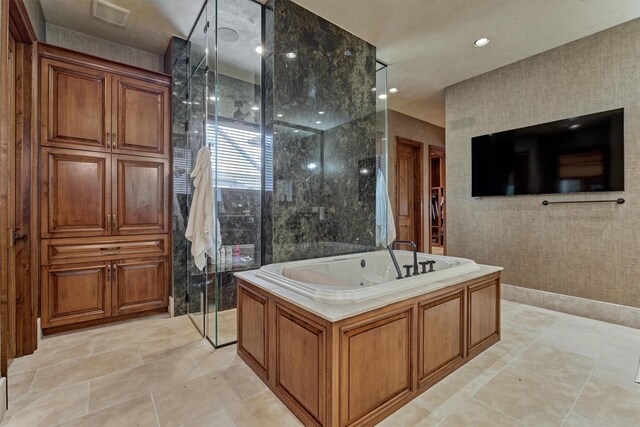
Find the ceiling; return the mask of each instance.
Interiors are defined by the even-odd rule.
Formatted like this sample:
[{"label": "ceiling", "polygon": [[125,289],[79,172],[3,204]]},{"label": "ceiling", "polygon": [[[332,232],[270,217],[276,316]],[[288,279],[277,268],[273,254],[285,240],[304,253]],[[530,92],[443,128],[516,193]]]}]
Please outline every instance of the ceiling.
[{"label": "ceiling", "polygon": [[[295,2],[377,46],[377,57],[388,65],[388,87],[397,87],[399,92],[388,97],[389,108],[444,127],[444,88],[450,85],[586,36],[640,16],[640,0],[340,0],[294,0]],[[127,29],[100,22],[90,16],[91,0],[40,0],[47,22],[118,43],[160,54],[164,53],[171,35],[186,37],[189,33],[204,0],[109,0],[115,4],[131,11]],[[243,14],[225,12],[224,7],[235,0],[220,2],[219,25],[234,28],[241,35],[237,45],[220,43],[219,59],[222,63],[227,52],[241,70],[242,59],[238,57],[240,51],[247,52],[245,72],[255,72],[255,58],[251,56],[258,32],[254,29],[253,10]],[[481,37],[488,37],[492,40],[486,47],[476,48],[471,43]],[[251,48],[239,49],[240,44]]]},{"label": "ceiling", "polygon": [[[389,108],[441,126],[445,124],[444,99],[444,88],[448,86],[627,21],[640,17],[640,1],[636,0],[347,0],[293,0],[302,6],[377,46],[377,58],[388,64],[388,87],[398,87],[399,92],[388,97]],[[491,38],[490,44],[480,48],[474,47],[472,42],[481,37]]]}]

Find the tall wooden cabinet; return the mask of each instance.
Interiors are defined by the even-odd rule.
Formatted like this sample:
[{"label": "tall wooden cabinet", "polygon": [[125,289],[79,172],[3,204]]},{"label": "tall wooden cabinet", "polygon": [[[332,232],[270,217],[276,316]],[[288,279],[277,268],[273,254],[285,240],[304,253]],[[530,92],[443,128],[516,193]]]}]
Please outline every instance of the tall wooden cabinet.
[{"label": "tall wooden cabinet", "polygon": [[40,48],[40,197],[41,277],[41,312],[42,326],[45,332],[84,326],[102,322],[166,310],[170,291],[170,204],[170,77],[42,44]]}]

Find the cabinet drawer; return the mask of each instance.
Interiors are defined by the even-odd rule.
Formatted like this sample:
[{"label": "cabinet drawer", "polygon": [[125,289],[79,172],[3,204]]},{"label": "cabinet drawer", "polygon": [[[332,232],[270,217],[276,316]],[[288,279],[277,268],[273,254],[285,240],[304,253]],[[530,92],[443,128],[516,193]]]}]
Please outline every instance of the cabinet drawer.
[{"label": "cabinet drawer", "polygon": [[71,262],[88,262],[96,259],[111,260],[134,256],[167,256],[169,252],[169,235],[146,235],[140,236],[109,238],[74,238],[41,240],[41,247],[42,265],[65,264]]}]

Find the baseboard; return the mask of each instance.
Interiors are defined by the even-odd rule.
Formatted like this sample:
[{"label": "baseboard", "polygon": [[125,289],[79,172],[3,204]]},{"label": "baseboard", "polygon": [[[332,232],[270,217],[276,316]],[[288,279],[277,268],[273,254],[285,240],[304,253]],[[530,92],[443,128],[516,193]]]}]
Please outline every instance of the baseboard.
[{"label": "baseboard", "polygon": [[35,348],[39,348],[42,340],[43,338],[43,333],[41,323],[41,318],[37,318],[37,347]]},{"label": "baseboard", "polygon": [[621,305],[593,300],[572,296],[526,288],[516,286],[507,284],[502,284],[501,291],[501,297],[504,299],[530,305],[574,315],[640,329],[640,308]]},{"label": "baseboard", "polygon": [[2,421],[7,410],[7,394],[8,392],[7,387],[7,383],[6,378],[2,377],[1,379],[0,377],[0,421]]}]

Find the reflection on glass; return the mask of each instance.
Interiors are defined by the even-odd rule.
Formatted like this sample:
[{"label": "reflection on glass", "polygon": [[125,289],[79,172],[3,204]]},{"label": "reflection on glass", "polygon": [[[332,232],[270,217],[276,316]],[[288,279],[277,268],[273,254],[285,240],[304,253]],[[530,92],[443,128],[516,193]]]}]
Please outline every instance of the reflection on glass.
[{"label": "reflection on glass", "polygon": [[208,296],[207,335],[217,347],[236,340],[236,287],[233,272],[258,268],[261,264],[261,205],[262,195],[263,145],[261,85],[261,54],[256,51],[256,46],[261,46],[261,6],[250,0],[217,0],[216,44],[215,55],[206,55],[209,68],[219,71],[208,76],[209,101],[214,107],[207,116],[207,139],[211,148],[216,196],[216,205],[222,241],[222,246],[215,264],[215,286],[209,288]]}]

